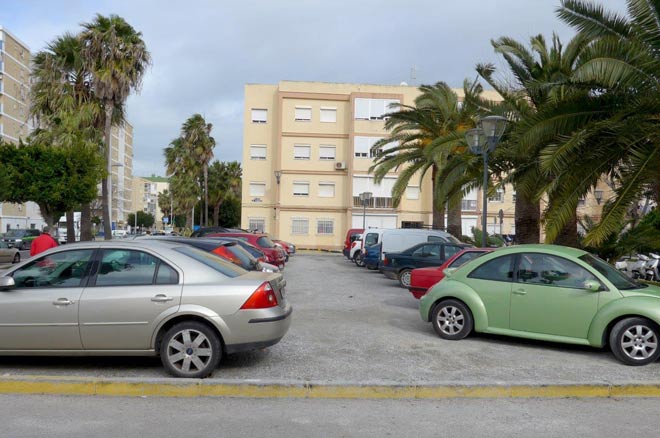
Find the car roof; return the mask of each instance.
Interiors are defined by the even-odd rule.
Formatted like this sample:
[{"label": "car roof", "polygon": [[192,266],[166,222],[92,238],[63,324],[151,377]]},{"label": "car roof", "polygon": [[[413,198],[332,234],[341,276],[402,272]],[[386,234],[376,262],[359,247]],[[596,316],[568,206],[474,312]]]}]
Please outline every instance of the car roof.
[{"label": "car roof", "polygon": [[502,248],[496,250],[498,254],[530,252],[542,252],[560,256],[579,257],[588,253],[585,251],[577,248],[548,244],[524,244],[522,245],[518,245]]}]

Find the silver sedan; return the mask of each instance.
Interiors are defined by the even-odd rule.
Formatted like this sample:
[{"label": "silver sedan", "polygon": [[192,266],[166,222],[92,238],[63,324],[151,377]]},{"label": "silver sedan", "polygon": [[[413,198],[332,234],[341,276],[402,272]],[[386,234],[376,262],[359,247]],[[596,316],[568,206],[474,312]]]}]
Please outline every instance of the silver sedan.
[{"label": "silver sedan", "polygon": [[213,255],[182,244],[154,241],[103,241],[68,245],[49,250],[0,274],[0,355],[159,355],[166,370],[178,377],[202,378],[211,374],[224,354],[266,347],[276,344],[286,333],[290,325],[292,310],[284,295],[285,281],[280,273],[248,272]]},{"label": "silver sedan", "polygon": [[6,242],[0,240],[0,263],[19,263],[21,259],[19,250],[15,247],[9,248]]}]

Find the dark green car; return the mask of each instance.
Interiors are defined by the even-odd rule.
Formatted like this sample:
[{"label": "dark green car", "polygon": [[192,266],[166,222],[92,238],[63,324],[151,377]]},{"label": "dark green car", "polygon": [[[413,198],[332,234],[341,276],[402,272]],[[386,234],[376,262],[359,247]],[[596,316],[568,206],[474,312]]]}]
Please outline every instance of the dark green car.
[{"label": "dark green car", "polygon": [[618,271],[605,262],[580,249],[549,245],[521,245],[497,250],[471,261],[454,271],[447,270],[445,279],[434,285],[420,301],[420,314],[423,320],[431,322],[437,334],[444,339],[455,340],[463,339],[473,331],[541,340],[601,347],[608,345],[617,359],[628,365],[643,365],[656,361],[660,355],[658,344],[660,337],[660,288],[638,283]]},{"label": "dark green car", "polygon": [[3,240],[9,248],[15,247],[20,250],[25,250],[30,249],[31,242],[40,235],[39,230],[33,229],[11,229],[4,235]]}]

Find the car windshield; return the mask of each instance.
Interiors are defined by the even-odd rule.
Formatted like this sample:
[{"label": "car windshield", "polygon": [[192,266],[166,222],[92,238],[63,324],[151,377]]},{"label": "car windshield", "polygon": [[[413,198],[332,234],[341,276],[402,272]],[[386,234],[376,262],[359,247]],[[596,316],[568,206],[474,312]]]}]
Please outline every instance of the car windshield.
[{"label": "car windshield", "polygon": [[636,289],[647,287],[647,285],[636,282],[611,266],[602,260],[590,254],[586,254],[578,258],[583,261],[584,261],[603,275],[619,290]]},{"label": "car windshield", "polygon": [[25,236],[26,232],[25,230],[10,230],[6,233],[5,237],[10,238],[22,237]]},{"label": "car windshield", "polygon": [[196,248],[188,246],[182,246],[173,249],[178,252],[188,256],[203,264],[228,277],[233,278],[246,274],[248,272],[239,266],[225,260],[210,253],[202,251]]},{"label": "car windshield", "polygon": [[274,248],[275,244],[268,237],[264,236],[257,238],[257,244],[262,247],[265,248]]}]

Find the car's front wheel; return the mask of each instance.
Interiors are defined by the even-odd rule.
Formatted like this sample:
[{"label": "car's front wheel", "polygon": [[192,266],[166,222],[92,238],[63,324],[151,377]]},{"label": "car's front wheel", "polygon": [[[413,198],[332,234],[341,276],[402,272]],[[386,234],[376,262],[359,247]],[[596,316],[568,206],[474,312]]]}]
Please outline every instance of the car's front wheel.
[{"label": "car's front wheel", "polygon": [[21,254],[17,252],[14,257],[12,263],[17,264],[15,263],[19,263],[21,259],[20,255]]},{"label": "car's front wheel", "polygon": [[220,340],[214,331],[207,326],[198,322],[190,321],[176,324],[165,333],[160,344],[160,356],[164,367],[171,374],[178,377],[195,378],[203,378],[209,376],[217,366],[221,358],[222,350]]},{"label": "car's front wheel", "polygon": [[610,347],[615,357],[624,364],[636,366],[645,365],[656,361],[660,355],[659,345],[660,331],[656,324],[644,318],[636,317],[624,319],[618,322],[612,329],[610,333]]},{"label": "car's front wheel", "polygon": [[457,300],[448,299],[437,304],[432,311],[432,322],[434,329],[438,335],[444,339],[453,340],[459,340],[468,336],[471,332],[473,328],[473,318],[470,311],[465,304]]},{"label": "car's front wheel", "polygon": [[362,253],[358,252],[354,255],[353,260],[358,267],[364,267],[365,265],[364,257]]},{"label": "car's front wheel", "polygon": [[404,269],[399,272],[398,277],[399,282],[401,286],[405,288],[409,288],[411,283],[411,270],[409,269]]}]

